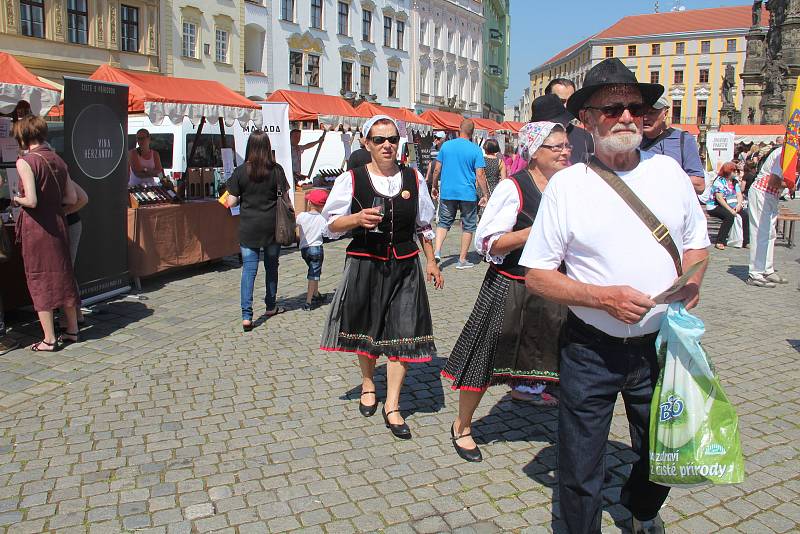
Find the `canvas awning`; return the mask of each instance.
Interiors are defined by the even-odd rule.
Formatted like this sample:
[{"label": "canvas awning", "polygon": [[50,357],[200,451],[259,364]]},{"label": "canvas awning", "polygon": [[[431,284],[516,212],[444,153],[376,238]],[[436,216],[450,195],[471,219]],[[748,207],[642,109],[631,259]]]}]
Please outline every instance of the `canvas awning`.
[{"label": "canvas awning", "polygon": [[672,124],[671,126],[674,128],[679,129],[686,132],[691,134],[696,137],[699,135],[699,127],[695,124]]},{"label": "canvas awning", "polygon": [[720,132],[735,132],[735,143],[758,143],[762,142],[769,143],[773,143],[777,137],[786,135],[786,128],[784,125],[724,125],[720,127]]},{"label": "canvas awning", "polygon": [[355,109],[369,117],[380,114],[384,114],[391,117],[396,120],[405,122],[406,126],[418,131],[425,133],[432,131],[432,126],[421,117],[415,114],[410,110],[406,108],[401,108],[379,105],[368,102],[364,102]]},{"label": "canvas awning", "polygon": [[41,80],[22,65],[10,54],[0,52],[0,112],[7,114],[11,113],[16,107],[18,102],[24,100],[30,104],[31,110],[35,115],[46,113],[54,106],[58,104],[60,96],[60,91],[48,83]]},{"label": "canvas awning", "polygon": [[504,121],[501,125],[500,131],[504,131],[514,133],[519,133],[521,129],[525,124],[524,122],[508,121]]},{"label": "canvas awning", "polygon": [[462,116],[455,113],[442,111],[431,110],[427,110],[419,116],[428,123],[432,125],[435,130],[441,130],[458,131],[463,118]]},{"label": "canvas awning", "polygon": [[266,100],[273,102],[285,102],[289,104],[289,121],[316,121],[330,125],[334,127],[341,125],[352,128],[359,128],[371,115],[359,111],[343,98],[337,96],[286,90],[279,90],[272,93]]},{"label": "canvas awning", "polygon": [[260,105],[231,90],[217,81],[169,77],[155,74],[122,70],[103,64],[89,78],[93,80],[104,81],[129,85],[128,109],[129,113],[145,113],[153,124],[160,124],[166,116],[173,124],[180,124],[186,116],[196,125],[204,116],[208,122],[216,123],[220,117],[227,126],[231,126],[237,121],[244,127],[252,120],[259,128],[263,123],[263,119]]},{"label": "canvas awning", "polygon": [[502,129],[501,125],[495,121],[491,119],[482,118],[476,117],[470,118],[474,123],[476,129],[485,131],[491,133],[495,132]]}]

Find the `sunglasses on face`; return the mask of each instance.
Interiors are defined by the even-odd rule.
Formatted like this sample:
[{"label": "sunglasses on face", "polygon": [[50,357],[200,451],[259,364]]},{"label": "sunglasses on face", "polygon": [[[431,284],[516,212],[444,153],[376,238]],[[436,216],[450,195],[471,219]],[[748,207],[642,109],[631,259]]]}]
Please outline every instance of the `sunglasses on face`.
[{"label": "sunglasses on face", "polygon": [[571,151],[574,146],[568,143],[562,143],[564,144],[554,145],[542,144],[541,147],[546,148],[550,150],[555,153],[560,153],[564,151]]},{"label": "sunglasses on face", "polygon": [[149,137],[141,136],[143,137],[138,136],[136,137],[137,141],[141,141],[149,139],[147,138]]},{"label": "sunglasses on face", "polygon": [[394,136],[373,136],[369,138],[372,143],[376,145],[382,145],[387,141],[393,145],[398,145],[400,138],[399,134]]},{"label": "sunglasses on face", "polygon": [[626,109],[627,109],[633,117],[642,117],[652,109],[651,106],[639,102],[626,104],[618,103],[600,107],[586,106],[586,109],[591,109],[598,110],[607,118],[619,119]]}]

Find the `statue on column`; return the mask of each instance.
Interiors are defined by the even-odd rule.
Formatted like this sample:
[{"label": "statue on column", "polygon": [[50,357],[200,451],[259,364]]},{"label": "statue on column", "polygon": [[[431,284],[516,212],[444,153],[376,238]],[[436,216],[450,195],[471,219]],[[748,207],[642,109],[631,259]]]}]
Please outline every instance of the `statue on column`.
[{"label": "statue on column", "polygon": [[735,70],[733,66],[729,64],[726,67],[724,76],[722,82],[722,92],[723,108],[734,108],[733,95],[733,91],[735,84]]},{"label": "statue on column", "polygon": [[788,67],[782,58],[782,53],[778,52],[773,60],[768,62],[765,66],[763,74],[765,86],[764,91],[764,96],[771,100],[784,102],[783,87],[783,82],[789,71]]},{"label": "statue on column", "polygon": [[752,26],[756,27],[761,25],[762,4],[763,4],[762,0],[755,0],[753,4],[752,11]]}]

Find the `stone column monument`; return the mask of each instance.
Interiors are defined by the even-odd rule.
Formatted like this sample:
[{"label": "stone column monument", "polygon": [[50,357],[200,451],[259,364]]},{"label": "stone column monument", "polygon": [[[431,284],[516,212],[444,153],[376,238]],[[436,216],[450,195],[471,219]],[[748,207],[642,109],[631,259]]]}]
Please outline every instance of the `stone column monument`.
[{"label": "stone column monument", "polygon": [[786,122],[795,86],[795,81],[800,73],[800,0],[769,0],[766,7],[770,14],[769,28],[766,38],[766,59],[762,70],[763,84],[763,94],[760,105],[762,114],[761,124],[781,124]]},{"label": "stone column monument", "polygon": [[743,83],[741,117],[741,122],[747,124],[759,124],[761,120],[761,100],[764,88],[762,73],[766,63],[766,39],[767,35],[766,26],[768,21],[763,19],[763,0],[756,0],[753,4],[753,12],[752,25],[746,36],[746,57],[743,70],[740,76]]}]

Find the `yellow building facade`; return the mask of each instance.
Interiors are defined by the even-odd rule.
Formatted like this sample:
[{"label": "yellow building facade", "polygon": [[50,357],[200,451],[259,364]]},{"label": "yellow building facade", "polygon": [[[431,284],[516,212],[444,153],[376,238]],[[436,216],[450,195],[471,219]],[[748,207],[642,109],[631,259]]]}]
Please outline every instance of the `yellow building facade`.
[{"label": "yellow building facade", "polygon": [[0,49],[11,54],[36,75],[61,85],[63,76],[87,77],[103,63],[126,69],[154,72],[161,72],[160,50],[160,2],[156,0],[124,0],[124,3],[112,0],[5,0],[0,3]]},{"label": "yellow building facade", "polygon": [[[543,95],[548,82],[554,78],[568,78],[581,88],[586,73],[592,66],[609,57],[617,57],[634,73],[639,81],[663,84],[671,108],[670,119],[672,123],[719,125],[722,103],[722,86],[727,67],[732,65],[734,78],[733,103],[741,112],[742,84],[740,77],[744,66],[746,46],[745,36],[750,28],[752,14],[750,6],[737,6],[729,8],[721,8],[652,14],[626,17],[607,29],[566,49],[529,73],[531,99]],[[769,20],[765,13],[761,20]]]}]

